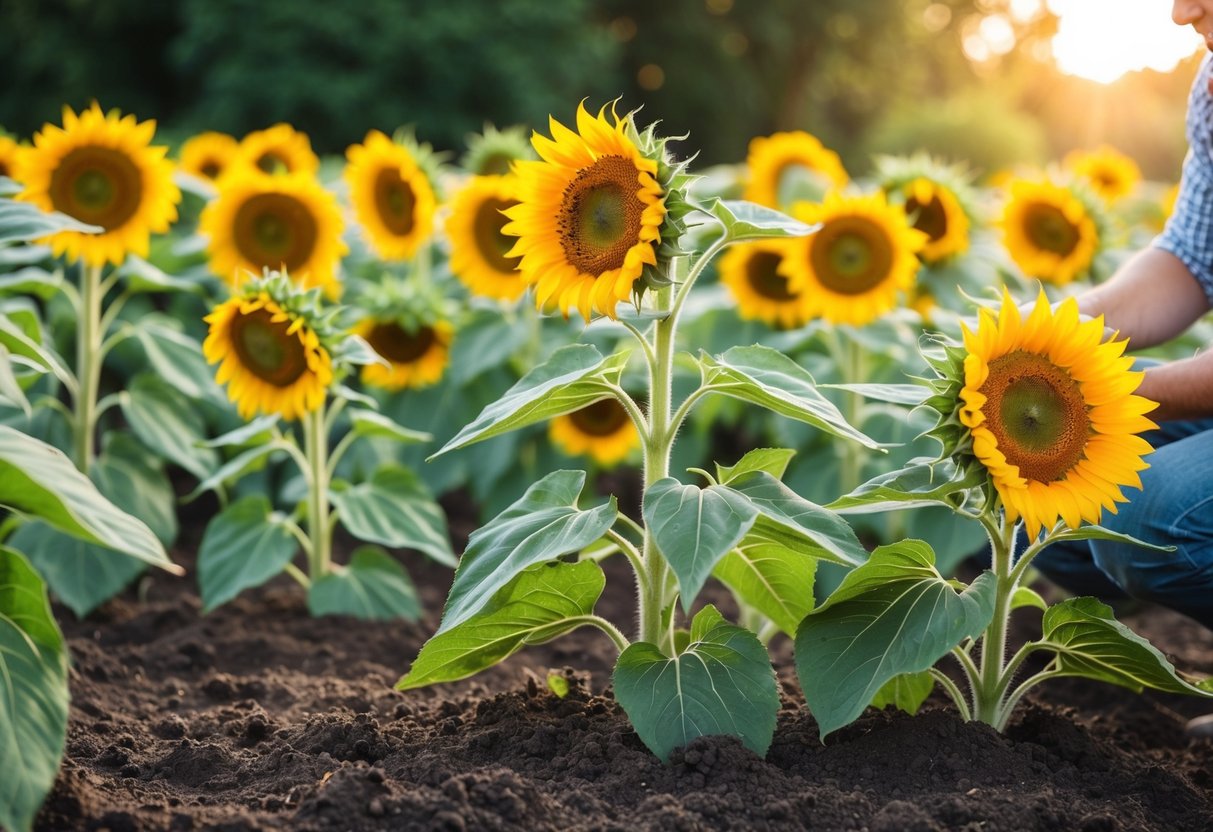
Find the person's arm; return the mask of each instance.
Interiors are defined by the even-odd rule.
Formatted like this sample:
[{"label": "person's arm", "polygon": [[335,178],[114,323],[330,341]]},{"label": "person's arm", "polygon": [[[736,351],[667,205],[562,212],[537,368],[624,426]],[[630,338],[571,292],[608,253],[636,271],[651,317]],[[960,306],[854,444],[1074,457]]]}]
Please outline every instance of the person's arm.
[{"label": "person's arm", "polygon": [[1110,281],[1095,287],[1078,298],[1079,308],[1083,314],[1093,316],[1104,315],[1106,327],[1119,331],[1119,338],[1129,338],[1129,350],[1145,349],[1168,341],[1184,331],[1210,309],[1210,301],[1200,284],[1180,259],[1166,250],[1153,247],[1141,251],[1124,264]]},{"label": "person's arm", "polygon": [[1136,394],[1159,403],[1159,408],[1146,415],[1155,422],[1213,417],[1213,352],[1205,352],[1190,358],[1158,365],[1146,369],[1143,381]]}]

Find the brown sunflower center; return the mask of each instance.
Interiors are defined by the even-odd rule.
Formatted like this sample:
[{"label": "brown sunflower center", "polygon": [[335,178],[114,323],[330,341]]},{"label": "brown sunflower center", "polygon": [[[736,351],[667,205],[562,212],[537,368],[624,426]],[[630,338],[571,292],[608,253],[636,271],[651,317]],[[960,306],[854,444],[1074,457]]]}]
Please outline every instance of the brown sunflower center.
[{"label": "brown sunflower center", "polygon": [[639,240],[645,203],[638,197],[638,171],[631,160],[622,156],[604,156],[579,172],[566,188],[557,218],[561,244],[568,261],[583,273],[596,276],[623,266],[627,253]]},{"label": "brown sunflower center", "polygon": [[222,166],[217,160],[208,160],[200,166],[199,171],[204,177],[212,180],[217,179],[222,171]]},{"label": "brown sunflower center", "polygon": [[813,238],[810,247],[810,261],[814,271],[822,285],[834,292],[850,295],[862,294],[879,285],[889,277],[894,259],[892,243],[885,231],[874,222],[864,217],[840,217],[829,221]]},{"label": "brown sunflower center", "polygon": [[402,236],[409,234],[414,228],[416,199],[411,184],[403,180],[397,170],[385,168],[378,172],[374,185],[374,199],[379,218],[392,233]]},{"label": "brown sunflower center", "polygon": [[599,437],[612,435],[621,429],[628,420],[628,414],[616,399],[604,399],[573,412],[568,416],[577,429],[587,435]]},{"label": "brown sunflower center", "polygon": [[231,341],[242,366],[258,378],[277,387],[287,387],[301,377],[308,369],[306,350],[300,337],[302,333],[288,333],[290,320],[274,322],[272,313],[264,309],[258,309],[247,314],[237,314],[231,321]]},{"label": "brown sunflower center", "polygon": [[1077,247],[1080,237],[1078,229],[1057,206],[1043,203],[1035,203],[1029,206],[1025,214],[1025,231],[1032,244],[1038,248],[1057,254],[1064,257],[1070,255]]},{"label": "brown sunflower center", "polygon": [[501,212],[518,204],[516,200],[486,199],[477,208],[473,225],[473,232],[478,250],[484,260],[499,272],[514,276],[522,258],[505,256],[517,240],[502,233],[502,229],[510,220]]},{"label": "brown sunflower center", "polygon": [[291,172],[291,167],[286,157],[276,151],[266,151],[257,158],[256,162],[256,166],[265,173],[272,174],[288,173]]},{"label": "brown sunflower center", "polygon": [[424,356],[436,339],[436,333],[431,326],[422,326],[413,333],[394,322],[377,322],[366,336],[367,341],[378,354],[394,363],[401,364],[410,364]]},{"label": "brown sunflower center", "polygon": [[924,204],[912,197],[906,201],[905,208],[907,215],[913,218],[913,227],[927,234],[931,242],[937,241],[946,235],[948,228],[947,214],[942,202],[938,195],[933,195],[929,202]]},{"label": "brown sunflower center", "polygon": [[783,259],[780,255],[769,252],[756,252],[750,256],[746,262],[746,277],[752,289],[760,296],[774,301],[790,301],[798,296],[789,290],[787,278],[776,271]]},{"label": "brown sunflower center", "polygon": [[11,172],[9,166],[5,160],[0,159],[0,177],[11,177]]},{"label": "brown sunflower center", "polygon": [[1018,350],[990,361],[988,377],[979,390],[988,398],[982,409],[988,426],[1009,463],[1018,466],[1021,477],[1045,483],[1059,480],[1082,459],[1091,428],[1088,410],[1080,385],[1065,371],[1040,354]]},{"label": "brown sunflower center", "polygon": [[234,241],[242,256],[259,268],[285,268],[292,271],[301,268],[310,260],[318,240],[317,220],[305,204],[293,196],[281,193],[262,193],[249,198],[237,211],[234,223]]},{"label": "brown sunflower center", "polygon": [[85,222],[103,227],[108,231],[121,227],[137,213],[142,197],[143,178],[139,169],[129,156],[117,150],[93,146],[85,146],[73,150],[62,159],[52,175],[49,192],[54,208]]}]

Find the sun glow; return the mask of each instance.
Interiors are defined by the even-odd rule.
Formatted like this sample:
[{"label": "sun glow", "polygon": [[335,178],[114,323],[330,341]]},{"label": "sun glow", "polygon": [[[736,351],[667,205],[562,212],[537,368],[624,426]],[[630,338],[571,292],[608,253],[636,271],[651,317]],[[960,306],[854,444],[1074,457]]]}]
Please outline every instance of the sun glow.
[{"label": "sun glow", "polygon": [[1170,18],[1170,4],[1164,0],[1047,0],[1048,8],[1058,16],[1058,31],[1052,41],[1052,50],[1058,67],[1062,72],[1109,84],[1128,72],[1147,68],[1164,72],[1174,69],[1177,64],[1203,45],[1191,27],[1176,26]]}]

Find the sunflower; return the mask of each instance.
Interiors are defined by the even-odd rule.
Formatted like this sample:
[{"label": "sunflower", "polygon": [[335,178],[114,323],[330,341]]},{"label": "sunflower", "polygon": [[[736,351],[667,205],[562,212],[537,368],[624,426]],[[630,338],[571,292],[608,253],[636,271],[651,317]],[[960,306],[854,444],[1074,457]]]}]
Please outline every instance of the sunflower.
[{"label": "sunflower", "polygon": [[319,170],[319,159],[312,149],[308,135],[295,130],[290,124],[280,123],[269,128],[250,133],[241,140],[235,158],[237,163],[253,167],[267,174],[288,174],[299,173],[316,174]]},{"label": "sunflower", "polygon": [[18,197],[48,211],[59,211],[105,230],[99,234],[61,231],[48,238],[54,253],[95,266],[121,263],[128,253],[147,256],[151,233],[165,233],[176,219],[181,193],[172,180],[173,168],[164,147],[150,145],[155,129],[155,121],[137,122],[133,114],[122,117],[115,111],[105,114],[96,103],[78,115],[66,106],[63,111],[63,128],[48,124],[34,138],[34,146],[19,153],[14,178],[25,186]]},{"label": "sunflower", "polygon": [[517,301],[527,288],[518,271],[519,258],[506,255],[516,240],[503,234],[502,229],[508,220],[503,211],[518,204],[518,182],[513,176],[474,176],[453,200],[446,228],[451,247],[449,264],[452,272],[475,294],[510,302]]},{"label": "sunflower", "polygon": [[1151,452],[1150,444],[1136,434],[1157,427],[1144,415],[1158,405],[1134,394],[1144,374],[1131,371],[1132,359],[1123,356],[1127,341],[1103,341],[1103,318],[1081,321],[1076,301],[1067,298],[1054,312],[1043,292],[1025,321],[1005,289],[1001,313],[982,309],[976,333],[964,327],[963,385],[958,404],[960,422],[969,430],[973,455],[987,470],[1011,521],[1023,520],[1032,539],[1061,519],[1069,528],[1077,528],[1083,520],[1098,524],[1103,507],[1115,513],[1117,502],[1125,502],[1121,486],[1142,487],[1137,472],[1148,467],[1141,457]]},{"label": "sunflower", "polygon": [[520,203],[506,211],[509,220],[502,232],[520,238],[506,256],[521,257],[520,271],[527,284],[536,286],[536,301],[539,309],[558,308],[567,317],[574,306],[588,323],[594,310],[615,319],[617,304],[630,298],[647,265],[656,267],[667,215],[666,192],[658,179],[658,158],[641,150],[628,115],[621,119],[612,111],[608,118],[605,107],[594,117],[580,105],[577,114],[577,133],[551,118],[552,140],[535,133],[531,141],[542,160],[516,162],[515,169],[520,179]]},{"label": "sunflower", "polygon": [[924,177],[918,177],[905,187],[905,213],[911,218],[913,227],[927,234],[927,241],[918,254],[925,263],[932,264],[941,262],[968,250],[970,220],[955,192],[947,186]]},{"label": "sunflower", "polygon": [[242,418],[250,419],[259,414],[278,414],[291,421],[319,408],[333,379],[332,359],[308,315],[294,308],[287,298],[291,289],[271,280],[254,280],[240,295],[219,305],[205,319],[210,329],[203,345],[204,356],[209,364],[219,363],[216,379],[219,384],[227,384],[227,391]]},{"label": "sunflower", "polygon": [[363,367],[361,377],[364,383],[393,391],[409,388],[421,388],[434,384],[441,378],[448,363],[453,330],[450,324],[442,320],[405,327],[399,319],[368,317],[355,326],[354,333],[364,338],[369,344],[390,366],[370,364]]},{"label": "sunflower", "polygon": [[239,143],[230,135],[211,131],[197,135],[185,142],[180,151],[179,169],[201,179],[213,182],[217,181],[230,166],[238,153]]},{"label": "sunflower", "polygon": [[371,243],[382,258],[403,260],[412,257],[420,246],[433,232],[436,198],[429,178],[407,147],[397,143],[380,131],[371,130],[362,144],[347,148],[348,163],[345,174],[355,214]]},{"label": "sunflower", "polygon": [[1026,275],[1060,285],[1066,284],[1087,273],[1091,267],[1100,242],[1099,229],[1092,211],[1070,188],[1045,180],[1015,180],[1010,185],[1010,193],[1001,221],[1005,245],[1011,257]]},{"label": "sunflower", "polygon": [[803,293],[790,290],[790,280],[782,271],[785,254],[789,252],[789,245],[782,241],[763,241],[732,246],[722,257],[719,266],[721,283],[727,287],[737,302],[739,315],[744,319],[765,321],[768,325],[791,329],[805,324],[811,319],[811,309]]},{"label": "sunflower", "polygon": [[1093,151],[1073,151],[1067,155],[1063,163],[1066,168],[1088,182],[1095,192],[1108,203],[1113,203],[1130,193],[1142,178],[1141,170],[1134,160],[1114,148],[1105,145]]},{"label": "sunflower", "polygon": [[791,241],[783,262],[783,272],[789,279],[789,289],[802,294],[811,317],[820,316],[831,322],[863,325],[896,307],[899,293],[912,289],[919,262],[916,256],[925,243],[926,234],[910,227],[904,209],[887,201],[883,194],[847,197],[832,192],[822,204],[798,203],[793,209],[794,215],[806,223],[823,225],[814,235]]},{"label": "sunflower", "polygon": [[240,285],[247,271],[259,275],[264,269],[285,270],[305,288],[321,286],[329,298],[338,297],[341,288],[337,275],[337,263],[348,250],[342,239],[343,221],[335,198],[309,174],[287,174],[271,176],[246,168],[231,170],[219,184],[219,194],[202,212],[199,228],[211,238],[208,248],[213,272],[233,285]]},{"label": "sunflower", "polygon": [[17,158],[23,150],[20,144],[10,137],[0,134],[0,177],[14,178],[17,166]]},{"label": "sunflower", "polygon": [[573,412],[553,418],[549,426],[549,435],[552,442],[565,453],[571,456],[587,455],[601,465],[612,466],[624,460],[633,449],[640,447],[640,438],[635,426],[621,404],[613,398],[606,398]]},{"label": "sunflower", "polygon": [[827,190],[841,188],[848,184],[849,177],[837,153],[824,147],[818,139],[807,132],[796,131],[776,133],[768,137],[756,137],[750,143],[746,162],[747,178],[743,199],[774,208],[782,208],[785,201],[780,199],[781,187],[785,185],[788,174],[798,171],[822,178],[826,187],[820,189],[823,193]]}]

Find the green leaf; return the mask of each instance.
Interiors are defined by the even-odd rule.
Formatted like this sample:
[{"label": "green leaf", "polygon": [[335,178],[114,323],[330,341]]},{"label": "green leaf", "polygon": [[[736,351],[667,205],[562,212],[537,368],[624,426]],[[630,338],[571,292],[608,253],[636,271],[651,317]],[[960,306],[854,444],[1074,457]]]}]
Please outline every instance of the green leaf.
[{"label": "green leaf", "polygon": [[199,445],[207,433],[205,420],[196,406],[157,376],[149,373],[142,373],[134,378],[119,399],[122,411],[131,428],[145,445],[168,460],[175,463],[199,479],[203,479],[218,467],[219,458],[215,451]]},{"label": "green leaf", "polygon": [[399,424],[390,418],[374,411],[362,409],[352,409],[349,413],[353,431],[358,435],[364,437],[381,437],[388,438],[403,444],[424,443],[429,441],[433,438],[430,433],[409,429]]},{"label": "green leaf", "polygon": [[454,384],[462,385],[488,370],[505,363],[526,341],[530,334],[526,315],[517,316],[512,320],[501,313],[499,308],[475,310],[471,320],[459,328],[458,336],[451,345],[450,371]]},{"label": "green leaf", "polygon": [[168,274],[145,260],[133,254],[128,254],[118,272],[125,279],[128,290],[135,293],[156,292],[183,292],[197,294],[203,292],[204,286],[200,282]]},{"label": "green leaf", "polygon": [[0,402],[21,409],[27,418],[32,418],[32,409],[23,389],[14,372],[11,354],[4,346],[0,344]]},{"label": "green leaf", "polygon": [[723,485],[728,485],[731,481],[740,479],[748,474],[759,471],[764,471],[776,479],[782,479],[792,457],[796,454],[796,450],[781,448],[761,448],[747,452],[734,466],[723,466],[716,463],[717,481]]},{"label": "green leaf", "polygon": [[882,686],[871,701],[871,708],[882,709],[891,705],[908,714],[915,715],[934,689],[935,680],[929,670],[915,673],[899,674]]},{"label": "green leaf", "polygon": [[150,453],[128,433],[111,432],[107,434],[104,452],[96,459],[90,471],[90,476],[99,491],[121,509],[142,520],[166,547],[175,541],[179,530],[176,513],[175,499],[171,483],[160,467],[161,461]]},{"label": "green leaf", "polygon": [[213,398],[217,400],[225,400],[214,380],[211,368],[206,363],[200,344],[190,336],[155,321],[143,320],[135,329],[135,333],[145,352],[148,361],[157,374],[168,384],[186,396],[193,399]]},{"label": "green leaf", "polygon": [[50,372],[64,384],[70,388],[76,384],[76,379],[50,345],[42,345],[40,329],[35,321],[33,327],[22,327],[11,313],[0,312],[0,344],[13,354],[28,359],[45,372]]},{"label": "green leaf", "polygon": [[256,587],[282,572],[299,549],[299,542],[287,526],[287,517],[273,510],[268,498],[261,495],[253,495],[238,500],[213,517],[207,525],[198,552],[198,578],[204,611],[208,612],[233,598],[245,589]]},{"label": "green leaf", "polygon": [[524,570],[499,590],[481,610],[461,623],[438,633],[425,644],[408,672],[395,686],[399,691],[466,678],[498,663],[525,646],[545,642],[585,624],[605,586],[605,577],[600,567],[592,561],[569,563],[556,561],[536,564]]},{"label": "green leaf", "polygon": [[759,515],[743,544],[749,547],[774,546],[848,567],[858,566],[867,560],[867,552],[848,523],[835,512],[804,499],[767,472],[755,472],[727,487],[742,496],[758,510]]},{"label": "green leaf", "polygon": [[59,630],[53,618],[43,581],[18,552],[0,546],[0,677],[5,683],[0,689],[0,724],[6,736],[0,747],[0,827],[16,831],[31,829],[36,814],[55,781],[66,740],[69,701],[67,653]]},{"label": "green leaf", "polygon": [[725,239],[730,242],[807,236],[815,232],[820,226],[810,226],[776,210],[747,201],[714,199],[705,209],[724,226]]},{"label": "green leaf", "polygon": [[952,505],[949,498],[980,485],[986,475],[976,467],[965,476],[950,459],[936,460],[924,457],[912,459],[906,467],[876,476],[850,493],[836,500],[827,507],[841,513],[872,513],[930,505]]},{"label": "green leaf", "polygon": [[1139,692],[1146,688],[1170,692],[1213,697],[1213,679],[1202,680],[1177,671],[1163,654],[1114,618],[1111,608],[1092,597],[1070,598],[1051,607],[1044,613],[1042,625],[1042,642],[1057,653],[1057,664],[1064,675],[1088,678],[1121,686]]},{"label": "green leaf", "polygon": [[40,267],[30,266],[0,277],[0,294],[25,295],[36,296],[45,302],[58,293],[63,283],[62,273],[54,272],[49,272]]},{"label": "green leaf", "polygon": [[233,430],[212,439],[198,443],[202,447],[210,448],[237,447],[248,445],[260,445],[272,439],[274,435],[274,428],[280,420],[280,416],[276,414],[267,414],[258,417],[251,421]]},{"label": "green leaf", "polygon": [[550,691],[556,696],[561,699],[566,698],[570,690],[570,685],[568,680],[565,676],[558,672],[550,669],[546,677],[546,684]]},{"label": "green leaf", "polygon": [[8,541],[12,546],[25,554],[31,563],[42,575],[57,598],[81,619],[100,604],[114,596],[145,571],[146,564],[109,548],[70,536],[39,521],[22,524]]},{"label": "green leaf", "polygon": [[738,599],[770,619],[787,635],[794,637],[800,621],[812,610],[814,603],[813,587],[817,560],[783,547],[760,544],[748,545],[743,544],[723,558],[712,574],[727,586]]},{"label": "green leaf", "polygon": [[43,520],[66,533],[88,541],[110,547],[139,560],[179,573],[181,569],[170,562],[163,546],[147,524],[123,511],[105,498],[88,478],[81,474],[62,452],[7,426],[0,425],[0,505]]},{"label": "green leaf", "polygon": [[909,540],[875,549],[867,563],[851,571],[826,603],[803,619],[795,643],[796,667],[807,702],[818,723],[821,738],[856,719],[882,687],[899,674],[925,671],[965,638],[975,638],[988,626],[994,611],[995,579],[992,573],[983,573],[970,587],[959,593],[935,570],[932,549],[920,541]]},{"label": "green leaf", "polygon": [[765,648],[753,633],[726,622],[714,606],[708,605],[693,618],[688,647],[672,659],[649,642],[632,643],[620,656],[613,676],[615,695],[644,744],[664,762],[668,762],[670,752],[703,735],[735,735],[756,754],[764,757],[773,735],[779,703],[776,680]]},{"label": "green leaf", "polygon": [[421,614],[421,605],[415,589],[404,568],[388,554],[376,546],[364,546],[354,551],[349,565],[334,567],[334,571],[313,581],[308,594],[309,610],[313,616],[346,615],[369,620],[386,620],[398,618],[417,621]]},{"label": "green leaf", "polygon": [[469,619],[487,605],[502,588],[528,567],[580,551],[604,536],[618,518],[615,498],[593,509],[581,510],[577,506],[585,481],[585,471],[560,470],[549,474],[531,486],[519,500],[471,535],[456,572],[438,633],[443,633]]},{"label": "green leaf", "polygon": [[285,450],[286,440],[273,440],[261,445],[257,445],[244,451],[227,461],[198,484],[185,498],[187,502],[196,498],[207,491],[218,489],[231,480],[237,479],[250,471],[261,467],[271,453]]},{"label": "green leaf", "polygon": [[905,384],[836,383],[819,385],[823,387],[857,393],[870,400],[915,407],[924,403],[931,394],[931,390],[923,385]]},{"label": "green leaf", "polygon": [[30,203],[0,198],[0,245],[15,242],[32,242],[61,231],[74,231],[91,234],[102,233],[105,229],[101,227],[84,223],[65,214],[57,212],[47,212]]},{"label": "green leaf", "polygon": [[616,380],[628,358],[628,353],[616,353],[604,359],[595,347],[583,344],[574,344],[557,349],[546,362],[532,369],[498,399],[487,407],[437,452],[430,459],[453,450],[559,415],[577,410],[611,395],[602,384],[604,379]]},{"label": "green leaf", "polygon": [[388,362],[373,349],[365,339],[357,335],[347,335],[334,347],[332,355],[334,363],[347,365],[364,366],[377,364],[387,366]]},{"label": "green leaf", "polygon": [[1098,525],[1085,524],[1076,529],[1066,529],[1051,536],[1052,542],[1096,539],[1124,543],[1159,552],[1171,552],[1176,551],[1176,547],[1172,545],[1162,545],[1150,543],[1129,535],[1117,532]]},{"label": "green leaf", "polygon": [[333,484],[329,496],[341,523],[352,535],[360,540],[396,547],[415,549],[422,552],[438,562],[454,568],[457,561],[451,549],[445,514],[418,477],[410,470],[394,463],[379,468],[369,481],[352,486],[339,482]]},{"label": "green leaf", "polygon": [[768,409],[783,416],[810,424],[837,437],[858,442],[869,448],[879,449],[878,443],[849,424],[835,406],[819,392],[811,375],[793,360],[769,347],[755,345],[728,349],[723,355],[713,357],[701,352],[700,359],[705,384],[715,391]]},{"label": "green leaf", "polygon": [[1043,611],[1047,611],[1049,607],[1041,595],[1029,587],[1025,586],[1020,586],[1015,591],[1012,596],[1009,609],[1013,610],[1026,607],[1031,607],[1039,609]]},{"label": "green leaf", "polygon": [[643,498],[643,513],[647,528],[678,579],[683,608],[688,614],[697,595],[719,561],[738,544],[753,525],[759,511],[750,502],[729,488],[717,486],[702,489],[693,485],[684,485],[674,478],[663,478],[648,488]]}]

